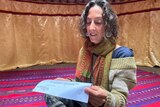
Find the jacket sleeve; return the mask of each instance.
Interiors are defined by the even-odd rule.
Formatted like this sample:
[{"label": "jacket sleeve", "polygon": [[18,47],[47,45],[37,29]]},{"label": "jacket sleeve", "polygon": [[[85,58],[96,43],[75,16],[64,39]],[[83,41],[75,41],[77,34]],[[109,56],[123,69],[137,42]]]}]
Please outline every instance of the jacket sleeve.
[{"label": "jacket sleeve", "polygon": [[136,66],[135,62],[134,57],[129,57],[125,58],[122,58],[112,59],[110,72],[109,75],[109,86],[110,90],[108,92],[108,96],[106,98],[106,104],[105,102],[104,107],[124,107],[126,106],[127,98],[129,91],[130,90],[136,85]]}]

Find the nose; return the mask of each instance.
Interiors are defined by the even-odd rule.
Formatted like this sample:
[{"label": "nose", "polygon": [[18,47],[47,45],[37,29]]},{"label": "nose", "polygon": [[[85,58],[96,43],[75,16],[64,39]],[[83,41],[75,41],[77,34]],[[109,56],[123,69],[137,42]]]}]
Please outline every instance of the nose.
[{"label": "nose", "polygon": [[90,30],[93,31],[95,30],[95,24],[93,20],[92,21],[89,27]]}]

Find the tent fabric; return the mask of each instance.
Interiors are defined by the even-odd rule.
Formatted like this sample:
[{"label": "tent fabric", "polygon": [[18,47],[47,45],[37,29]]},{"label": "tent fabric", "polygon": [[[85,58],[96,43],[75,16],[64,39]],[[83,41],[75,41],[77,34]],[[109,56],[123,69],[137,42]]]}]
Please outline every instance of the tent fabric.
[{"label": "tent fabric", "polygon": [[[36,3],[61,3],[65,4],[63,3],[68,4],[68,3],[71,4],[77,4],[77,3],[81,4],[85,4],[90,0],[14,0],[17,1],[29,2]],[[109,2],[113,4],[116,3],[120,3],[133,2],[142,1],[146,1],[144,0],[108,0]]]},{"label": "tent fabric", "polygon": [[[78,26],[80,16],[85,5],[83,4],[61,4],[26,2],[18,0],[0,0],[0,50],[0,71],[11,69],[26,67],[34,65],[45,65],[54,64],[63,62],[68,63],[76,63],[79,50],[83,44],[83,40],[81,37]],[[127,46],[133,49],[134,51],[137,65],[146,66],[160,66],[160,41],[159,37],[160,31],[158,28],[160,28],[160,1],[156,0],[139,0],[141,1],[131,2],[116,3],[112,5],[117,14],[119,18],[120,31],[119,35],[120,35],[118,42],[119,44]]]}]

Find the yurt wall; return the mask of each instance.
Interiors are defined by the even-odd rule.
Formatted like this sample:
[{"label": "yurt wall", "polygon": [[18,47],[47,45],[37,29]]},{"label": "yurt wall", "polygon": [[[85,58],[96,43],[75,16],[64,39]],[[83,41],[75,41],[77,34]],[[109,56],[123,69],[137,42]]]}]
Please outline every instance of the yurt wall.
[{"label": "yurt wall", "polygon": [[159,27],[160,29],[160,1],[158,0],[140,0],[136,2],[127,3],[123,3],[119,5],[114,5],[119,17],[120,29],[120,33],[121,37],[120,38],[119,43],[127,46],[133,49],[134,51],[137,65],[144,66],[149,66],[151,67],[156,66],[160,66],[160,37],[159,39],[160,32]]},{"label": "yurt wall", "polygon": [[[62,3],[50,3],[30,2],[26,2],[22,0],[0,0],[0,50],[0,71],[11,69],[26,67],[39,64],[42,65],[47,64],[54,64],[62,62],[69,63],[76,63],[79,50],[82,45],[83,41],[80,35],[78,26],[79,20],[80,15],[84,7],[84,4],[68,3],[70,4]],[[137,65],[148,66],[160,66],[160,40],[159,38],[160,30],[157,29],[160,28],[160,1],[156,0],[140,0],[142,1],[132,2],[116,3],[112,4],[119,17],[120,31],[119,44],[127,46],[134,50]]]}]

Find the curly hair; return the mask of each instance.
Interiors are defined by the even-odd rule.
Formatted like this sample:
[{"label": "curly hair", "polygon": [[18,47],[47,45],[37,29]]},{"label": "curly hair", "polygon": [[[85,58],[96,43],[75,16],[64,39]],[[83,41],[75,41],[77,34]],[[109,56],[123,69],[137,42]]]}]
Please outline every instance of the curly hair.
[{"label": "curly hair", "polygon": [[102,8],[103,12],[102,16],[103,18],[105,29],[105,38],[112,39],[114,39],[115,41],[115,39],[118,35],[118,30],[119,26],[118,28],[117,16],[112,9],[109,3],[109,1],[105,0],[90,0],[87,4],[83,12],[82,13],[80,20],[80,31],[82,35],[82,37],[87,38],[86,20],[87,20],[88,13],[91,7],[95,6],[96,5],[100,6]]}]

